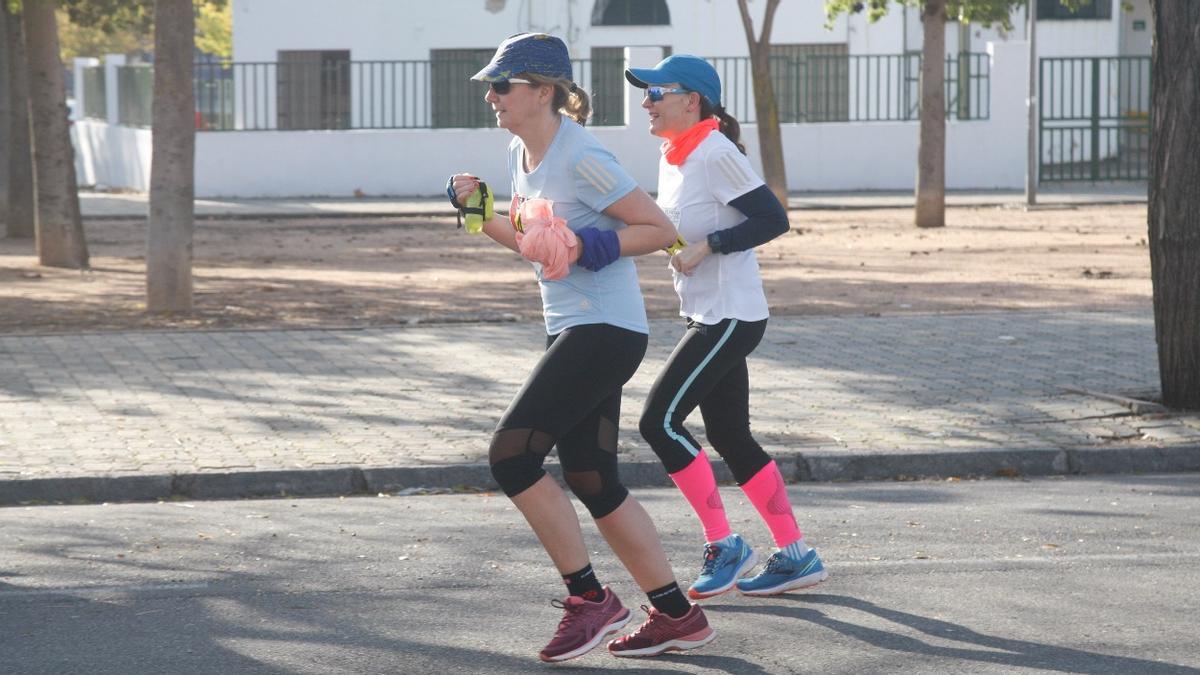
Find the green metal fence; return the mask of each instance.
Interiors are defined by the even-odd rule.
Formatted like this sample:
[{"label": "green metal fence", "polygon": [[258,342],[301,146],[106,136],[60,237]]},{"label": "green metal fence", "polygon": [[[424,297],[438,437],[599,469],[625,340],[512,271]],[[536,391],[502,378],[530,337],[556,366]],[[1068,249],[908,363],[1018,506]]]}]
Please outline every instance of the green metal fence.
[{"label": "green metal fence", "polygon": [[118,124],[139,127],[148,127],[152,125],[152,112],[153,70],[150,65],[128,65],[117,67],[118,91]]},{"label": "green metal fence", "polygon": [[[495,125],[493,112],[484,99],[486,85],[468,79],[488,62],[492,50],[435,50],[430,61],[349,61],[349,51],[291,52],[279,62],[196,63],[195,68],[196,120],[199,131],[481,128]],[[770,64],[781,123],[907,121],[919,119],[919,91],[920,55],[786,54],[772,57]],[[623,78],[624,60],[615,49],[593,52],[595,58],[573,60],[575,78],[590,94],[593,114],[591,125],[625,125],[625,96],[632,93]],[[946,57],[946,101],[948,118],[960,120],[987,119],[990,113],[990,68],[988,54],[970,53]],[[723,82],[725,108],[743,123],[756,123],[749,57],[710,57]],[[119,117],[121,124],[150,126],[152,67],[139,65],[118,67]],[[101,111],[102,99],[87,89],[85,108]]]},{"label": "green metal fence", "polygon": [[233,128],[235,123],[233,101],[235,100],[234,83],[231,73],[230,64],[215,61],[195,64],[194,70],[196,117],[196,130],[207,130]]},{"label": "green metal fence", "polygon": [[1150,86],[1150,57],[1071,57],[1040,59],[1039,94],[1039,177],[1041,182],[1084,180],[1142,180],[1148,176]]},{"label": "green metal fence", "polygon": [[[893,55],[811,55],[770,57],[770,67],[781,123],[911,121],[919,119],[921,54],[912,53]],[[965,120],[989,119],[990,113],[990,58],[985,52],[948,55],[945,60],[945,94],[948,119]],[[718,71],[724,86],[725,109],[744,124],[757,122],[749,57],[713,57],[708,59]]]},{"label": "green metal fence", "polygon": [[84,98],[83,117],[87,119],[107,120],[105,70],[103,66],[83,67],[83,78]]},{"label": "green metal fence", "polygon": [[964,120],[988,119],[990,115],[990,56],[985,53],[962,53],[954,55],[947,55],[945,81],[947,113],[951,119]]},{"label": "green metal fence", "polygon": [[[449,50],[435,59],[418,61],[342,61],[330,59],[289,62],[244,62],[196,65],[197,107],[203,130],[390,129],[477,128],[495,126],[494,113],[484,99],[487,85],[468,79],[488,62],[493,52],[489,50]],[[591,125],[624,125],[624,88],[622,78],[623,60],[583,59],[573,61],[576,80],[590,90],[594,112]]]}]

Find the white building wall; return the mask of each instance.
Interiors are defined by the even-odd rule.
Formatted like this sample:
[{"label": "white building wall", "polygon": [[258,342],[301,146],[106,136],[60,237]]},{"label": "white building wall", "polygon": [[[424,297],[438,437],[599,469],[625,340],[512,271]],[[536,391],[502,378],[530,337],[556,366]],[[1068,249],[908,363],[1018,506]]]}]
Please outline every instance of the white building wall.
[{"label": "white building wall", "polygon": [[[1037,22],[1037,46],[1039,57],[1071,57],[1116,56],[1121,54],[1121,24],[1129,20],[1131,13],[1124,11],[1120,5],[1129,0],[1114,0],[1113,15],[1111,19],[1041,20]],[[971,35],[972,45],[1009,39],[1024,41],[1028,39],[1028,18],[1023,10],[1012,13],[1013,30],[1007,33],[997,26],[988,27],[973,26]],[[1149,56],[1149,40],[1143,43],[1136,43],[1125,55]],[[1148,5],[1149,0],[1136,0],[1134,14],[1149,14]],[[1144,4],[1148,6],[1145,12],[1136,9]],[[920,39],[918,26],[917,44]]]},{"label": "white building wall", "polygon": [[1120,55],[1124,56],[1141,55],[1147,55],[1151,53],[1153,33],[1151,29],[1153,25],[1153,18],[1149,0],[1126,0],[1130,6],[1130,10],[1121,12],[1120,23]]},{"label": "white building wall", "polygon": [[93,185],[106,188],[147,191],[149,187],[152,143],[150,129],[122,126],[89,119],[84,119],[73,122],[71,132],[76,151],[76,166],[79,185]]},{"label": "white building wall", "polygon": [[[353,60],[428,60],[430,49],[491,48],[513,33],[532,30],[547,31],[564,38],[574,58],[589,58],[591,47],[673,46],[676,53],[693,53],[705,56],[736,56],[748,54],[737,3],[725,0],[669,0],[671,26],[590,26],[592,0],[508,0],[500,12],[488,12],[484,0],[341,0],[238,0],[233,7],[233,51],[235,61],[276,61],[279,50],[318,50],[349,49]],[[847,44],[851,54],[878,54],[920,50],[922,34],[918,10],[897,5],[879,22],[870,24],[863,14],[839,17],[828,30],[822,0],[794,0],[779,5],[771,38],[774,44],[829,43]],[[1148,0],[1135,0],[1132,13],[1120,9],[1121,0],[1116,0],[1112,19],[1039,21],[1039,51],[1042,56],[1093,56],[1121,54],[1121,23],[1140,18],[1149,22]],[[1017,10],[1013,15],[1010,34],[996,28],[972,27],[972,51],[982,51],[987,42],[1026,39],[1026,15]],[[1148,35],[1129,38],[1125,53],[1148,52]],[[947,51],[958,51],[957,23],[947,24]],[[749,3],[756,29],[760,29],[764,2]]]},{"label": "white building wall", "polygon": [[[574,58],[590,58],[591,47],[673,46],[676,53],[693,53],[709,56],[737,56],[749,53],[736,3],[725,0],[670,0],[671,26],[591,26],[592,0],[509,0],[498,13],[486,12],[484,0],[441,0],[437,2],[382,0],[238,0],[233,7],[233,53],[235,61],[275,61],[279,50],[351,49],[352,60],[391,60],[428,59],[430,49],[492,48],[514,32],[547,31],[564,38]],[[773,43],[846,43],[850,24],[855,24],[854,36],[870,45],[869,36],[879,35],[873,54],[893,49],[890,24],[869,25],[863,17],[841,18],[827,31],[822,0],[781,3],[774,20]],[[751,2],[750,6],[756,29],[760,29],[764,2]]]}]

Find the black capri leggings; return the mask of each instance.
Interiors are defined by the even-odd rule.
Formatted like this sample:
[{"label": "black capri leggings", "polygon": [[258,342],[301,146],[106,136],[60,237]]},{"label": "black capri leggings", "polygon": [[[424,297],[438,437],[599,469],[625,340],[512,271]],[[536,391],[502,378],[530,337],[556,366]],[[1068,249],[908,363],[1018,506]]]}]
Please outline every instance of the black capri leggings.
[{"label": "black capri leggings", "polygon": [[489,460],[494,478],[509,497],[518,495],[546,475],[542,465],[549,451],[556,445],[566,483],[595,518],[606,516],[621,505],[628,493],[619,480],[617,468],[617,443],[622,387],[636,371],[646,351],[647,335],[606,324],[591,324],[571,327],[547,339],[547,349],[499,422],[490,444]]},{"label": "black capri leggings", "polygon": [[750,433],[749,414],[749,387],[746,357],[757,347],[765,332],[767,320],[752,322],[728,319],[711,326],[688,320],[687,329],[649,393],[639,424],[640,432],[661,460],[669,474],[687,467],[700,451],[700,445],[682,424],[698,405],[701,409],[707,440],[724,460],[738,483],[743,484],[770,462],[770,458]]}]

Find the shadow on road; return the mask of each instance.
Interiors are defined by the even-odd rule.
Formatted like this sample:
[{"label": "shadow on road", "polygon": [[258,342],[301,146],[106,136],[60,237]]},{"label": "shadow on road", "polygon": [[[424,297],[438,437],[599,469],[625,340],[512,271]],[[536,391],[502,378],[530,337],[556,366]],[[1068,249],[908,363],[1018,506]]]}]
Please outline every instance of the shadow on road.
[{"label": "shadow on road", "polygon": [[[962,625],[883,607],[868,601],[846,595],[808,594],[801,596],[779,596],[780,605],[763,606],[713,605],[711,610],[722,613],[768,614],[811,622],[881,649],[942,658],[953,658],[996,665],[1077,673],[1163,674],[1200,673],[1200,669],[1135,658],[1104,654],[1054,645],[987,635]],[[835,618],[816,608],[812,604],[857,610],[919,632],[937,640],[959,642],[964,646],[944,646],[896,632],[881,630]]]}]

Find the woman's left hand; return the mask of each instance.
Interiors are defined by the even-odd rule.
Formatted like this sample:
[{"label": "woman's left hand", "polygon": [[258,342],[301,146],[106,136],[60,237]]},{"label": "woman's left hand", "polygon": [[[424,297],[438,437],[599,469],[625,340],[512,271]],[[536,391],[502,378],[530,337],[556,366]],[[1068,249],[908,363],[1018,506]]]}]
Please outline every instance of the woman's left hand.
[{"label": "woman's left hand", "polygon": [[686,276],[691,276],[695,269],[711,252],[707,242],[702,241],[695,244],[688,245],[673,256],[670,261],[671,266],[680,273]]}]

